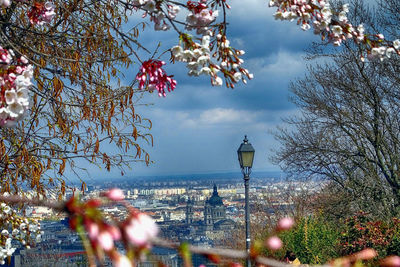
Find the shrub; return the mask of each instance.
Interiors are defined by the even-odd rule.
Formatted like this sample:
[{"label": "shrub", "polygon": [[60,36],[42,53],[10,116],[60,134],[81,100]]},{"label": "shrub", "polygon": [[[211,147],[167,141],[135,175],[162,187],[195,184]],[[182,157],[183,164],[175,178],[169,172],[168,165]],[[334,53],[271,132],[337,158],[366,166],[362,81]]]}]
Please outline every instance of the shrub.
[{"label": "shrub", "polygon": [[346,255],[354,253],[366,248],[374,248],[378,253],[378,258],[383,258],[389,255],[400,255],[400,219],[394,218],[391,221],[387,222],[379,220],[375,221],[369,221],[367,213],[361,212],[344,221],[344,227],[340,237],[340,251],[341,255]]},{"label": "shrub", "polygon": [[324,263],[338,256],[337,249],[337,245],[340,235],[340,231],[336,225],[326,220],[322,214],[304,217],[297,221],[296,226],[291,230],[280,234],[281,239],[283,240],[284,246],[281,252],[290,251],[294,252],[301,263],[314,264],[319,264]]}]

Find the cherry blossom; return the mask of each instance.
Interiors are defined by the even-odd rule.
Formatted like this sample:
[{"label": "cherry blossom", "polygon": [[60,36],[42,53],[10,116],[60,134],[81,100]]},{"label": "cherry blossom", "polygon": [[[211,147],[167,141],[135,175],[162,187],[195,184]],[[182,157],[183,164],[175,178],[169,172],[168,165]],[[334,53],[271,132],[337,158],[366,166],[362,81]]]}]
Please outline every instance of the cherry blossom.
[{"label": "cherry blossom", "polygon": [[125,198],[124,194],[122,190],[118,188],[113,188],[104,193],[104,196],[110,199],[111,200],[116,201],[120,201],[124,199]]},{"label": "cherry blossom", "polygon": [[12,63],[14,54],[12,50],[8,50],[0,47],[0,63],[4,71],[0,75],[0,85],[1,89],[0,94],[0,126],[10,126],[14,125],[16,121],[20,120],[24,115],[29,106],[29,88],[32,84],[33,71],[33,67],[27,63],[26,58],[21,57]]},{"label": "cherry blossom", "polygon": [[377,253],[374,249],[370,248],[366,248],[354,254],[353,257],[354,257],[360,260],[370,260],[374,258],[378,255]]},{"label": "cherry blossom", "polygon": [[207,5],[207,1],[203,0],[199,2],[187,1],[187,7],[190,12],[186,18],[186,24],[187,22],[186,29],[191,30],[195,29],[197,34],[204,35],[210,35],[211,33],[208,26],[215,20],[218,15],[218,10],[212,10],[208,9]]},{"label": "cherry blossom", "polygon": [[286,218],[282,218],[278,221],[277,228],[280,231],[288,230],[292,228],[294,224],[295,223],[293,219],[289,217],[284,217]]},{"label": "cherry blossom", "polygon": [[271,0],[269,6],[278,8],[274,15],[275,19],[282,20],[292,20],[297,19],[303,30],[307,30],[313,27],[314,33],[320,35],[323,40],[327,39],[336,46],[340,46],[342,42],[351,39],[365,48],[369,59],[379,58],[381,60],[391,57],[392,54],[400,54],[398,39],[392,42],[385,40],[384,36],[380,33],[373,35],[366,35],[364,27],[362,24],[355,27],[350,23],[347,17],[349,10],[349,4],[342,5],[341,10],[335,11],[326,0],[297,0],[293,1],[283,0]]},{"label": "cherry blossom", "polygon": [[11,1],[9,0],[0,0],[0,6],[3,7],[7,8],[8,7],[11,5]]},{"label": "cherry blossom", "polygon": [[180,46],[175,46],[171,48],[171,52],[174,59],[182,62],[186,62],[188,70],[189,70],[188,75],[191,76],[198,76],[202,74],[209,75],[213,73],[215,76],[218,71],[218,68],[213,69],[209,68],[210,62],[210,51],[209,47],[210,37],[207,35],[203,36],[201,44],[193,43],[191,49],[184,49]]},{"label": "cherry blossom", "polygon": [[400,265],[400,256],[398,256],[392,255],[394,256],[389,256],[384,259],[380,262],[380,266],[387,267],[399,267]]},{"label": "cherry blossom", "polygon": [[35,2],[34,3],[31,8],[31,9],[28,13],[29,21],[30,19],[31,24],[35,24],[42,25],[51,22],[52,19],[55,15],[55,6],[50,2],[43,3]]},{"label": "cherry blossom", "polygon": [[123,255],[118,255],[116,259],[113,262],[113,266],[116,267],[129,267],[133,266],[131,262],[128,257],[127,257]]},{"label": "cherry blossom", "polygon": [[138,246],[149,246],[150,242],[158,233],[158,228],[154,221],[147,215],[143,213],[140,213],[132,217],[124,228],[125,233],[128,239],[133,245]]},{"label": "cherry blossom", "polygon": [[10,256],[15,252],[16,248],[12,246],[12,241],[17,240],[27,247],[29,247],[32,242],[40,238],[41,234],[40,229],[40,225],[37,221],[30,219],[24,218],[17,214],[18,213],[5,203],[0,203],[0,218],[2,221],[2,225],[3,229],[0,229],[1,234],[2,238],[0,240],[0,264],[5,264],[5,259]]},{"label": "cherry blossom", "polygon": [[106,251],[112,250],[114,246],[114,240],[111,234],[107,231],[103,231],[96,237],[97,241],[101,247],[103,249]]},{"label": "cherry blossom", "polygon": [[154,21],[154,29],[157,31],[164,31],[168,30],[172,27],[168,22],[167,18],[170,19],[174,19],[180,10],[180,6],[169,4],[163,6],[159,3],[153,0],[133,0],[132,3],[133,8],[137,10],[141,9],[145,12],[142,17],[150,16],[150,21]]},{"label": "cherry blossom", "polygon": [[[134,253],[140,257],[146,249],[150,247],[152,239],[156,237],[158,230],[156,223],[147,215],[130,206],[124,199],[122,190],[114,188],[100,194],[100,198],[90,199],[86,201],[81,201],[78,197],[74,196],[66,202],[65,208],[69,215],[71,229],[79,232],[87,238],[92,249],[95,258],[102,261],[105,254],[110,257],[113,261],[114,266],[131,266],[131,260],[125,256],[121,255],[115,243],[120,242],[125,245],[126,255],[132,255]],[[127,217],[123,219],[115,218],[107,218],[100,210],[102,206],[109,205],[111,201],[126,208],[127,213]]]},{"label": "cherry blossom", "polygon": [[[181,6],[188,10],[185,19],[177,28],[176,18],[182,8],[172,2],[152,0],[132,0],[125,2],[128,8],[137,11],[143,11],[143,18],[148,17],[157,31],[176,30],[180,39],[179,44],[170,49],[172,61],[185,62],[189,76],[208,75],[212,85],[222,86],[224,77],[227,86],[233,88],[235,83],[240,81],[244,83],[253,78],[253,74],[243,67],[244,60],[241,58],[245,52],[234,48],[226,35],[225,21],[218,24],[219,7],[230,8],[224,1],[189,1]],[[151,242],[156,236],[159,230],[156,224],[151,217],[132,208],[127,208],[129,214],[121,222],[117,219],[105,220],[103,214],[97,209],[105,203],[109,204],[111,200],[125,206],[123,190],[114,188],[101,195],[106,198],[81,202],[73,197],[66,205],[70,217],[71,228],[78,231],[82,229],[86,231],[85,238],[89,239],[98,260],[104,253],[114,260],[114,266],[132,266],[132,262],[128,257],[118,253],[114,242],[127,243],[126,248],[135,247],[135,253],[151,246]],[[363,25],[353,26],[347,17],[349,5],[345,4],[338,10],[334,10],[326,0],[271,0],[269,5],[278,8],[273,17],[278,20],[297,20],[303,30],[313,29],[315,34],[337,46],[350,39],[366,48],[367,57],[371,60],[377,58],[381,60],[400,53],[400,40],[387,41],[382,34],[367,34]],[[0,126],[9,126],[14,124],[24,116],[29,106],[29,89],[32,84],[33,68],[24,56],[17,57],[11,49],[0,47]],[[139,89],[151,91],[157,90],[160,96],[166,96],[166,90],[173,91],[177,84],[172,75],[167,75],[163,67],[166,63],[160,60],[150,59],[143,62],[136,77]],[[4,238],[0,246],[0,263],[4,265],[4,259],[14,253],[15,249],[10,245],[13,239],[20,240],[29,248],[29,237],[40,241],[40,224],[20,218],[0,232]],[[40,26],[51,22],[56,14],[54,4],[50,2],[38,2],[33,2],[27,15],[31,24]],[[272,250],[276,250],[282,248],[282,242],[276,235],[266,239],[265,246]],[[6,203],[1,203],[0,218],[16,217],[15,212]],[[292,218],[282,218],[278,223],[276,231],[287,230],[293,226],[294,222]],[[359,253],[360,258],[371,258],[376,256],[370,249]],[[399,262],[398,258],[388,258],[386,266],[393,266]],[[0,0],[0,7],[7,8],[11,5],[11,0]],[[192,31],[193,36],[183,31]],[[20,0],[18,2],[28,3],[28,1]]]},{"label": "cherry blossom", "polygon": [[241,65],[244,61],[239,57],[244,54],[244,50],[237,50],[231,47],[229,41],[219,33],[214,40],[217,44],[217,51],[221,59],[221,62],[212,62],[213,55],[211,55],[211,37],[208,35],[204,35],[201,40],[201,43],[194,42],[190,36],[186,35],[181,35],[181,45],[178,45],[171,48],[171,56],[173,60],[185,62],[188,70],[188,75],[191,76],[207,75],[211,77],[211,85],[220,86],[223,84],[222,78],[217,75],[220,73],[228,80],[233,81],[228,85],[233,88],[233,83],[236,83],[241,80],[246,83],[245,77],[252,80],[253,76],[247,69],[241,67]]},{"label": "cherry blossom", "polygon": [[145,89],[149,91],[157,90],[160,97],[161,96],[166,96],[165,88],[170,92],[174,90],[177,84],[176,80],[172,79],[173,76],[168,76],[162,66],[165,65],[165,62],[158,60],[151,59],[144,62],[143,63],[138,74],[137,73],[136,79],[139,83],[139,89]]},{"label": "cherry blossom", "polygon": [[268,238],[265,243],[266,247],[270,249],[271,250],[277,250],[281,248],[283,244],[280,238],[276,236],[272,236]]}]

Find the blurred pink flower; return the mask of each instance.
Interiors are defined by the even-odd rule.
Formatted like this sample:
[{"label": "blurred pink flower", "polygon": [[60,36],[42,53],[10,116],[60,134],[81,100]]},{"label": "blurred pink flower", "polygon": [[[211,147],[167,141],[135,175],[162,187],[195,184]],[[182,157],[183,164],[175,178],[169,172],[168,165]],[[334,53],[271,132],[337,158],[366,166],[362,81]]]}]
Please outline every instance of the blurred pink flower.
[{"label": "blurred pink flower", "polygon": [[105,194],[103,195],[111,200],[116,201],[120,201],[124,199],[125,198],[124,194],[122,190],[117,188],[113,188],[104,193]]},{"label": "blurred pink flower", "polygon": [[133,245],[140,246],[145,246],[149,243],[152,238],[156,237],[158,232],[158,228],[156,224],[151,217],[143,213],[139,213],[136,217],[132,217],[129,223],[126,225],[124,229],[128,239]]},{"label": "blurred pink flower", "polygon": [[113,249],[114,245],[114,243],[113,239],[111,235],[108,231],[103,231],[98,235],[97,240],[99,244],[105,251],[109,251],[109,250]]},{"label": "blurred pink flower", "polygon": [[281,248],[283,244],[280,238],[276,236],[272,236],[267,239],[265,243],[266,247],[270,249],[271,250],[277,250]]},{"label": "blurred pink flower", "polygon": [[112,236],[113,240],[120,240],[121,238],[121,233],[119,229],[120,228],[118,228],[114,226],[110,226],[107,230],[110,234]]},{"label": "blurred pink flower", "polygon": [[116,267],[131,267],[133,266],[131,262],[127,257],[123,255],[119,255],[117,259],[113,261],[113,266]]},{"label": "blurred pink flower", "polygon": [[293,219],[289,217],[284,217],[286,218],[282,218],[278,221],[277,228],[279,231],[286,230],[288,230],[292,228],[294,224],[294,220]]},{"label": "blurred pink flower", "polygon": [[381,261],[380,262],[380,266],[387,267],[400,267],[400,257],[398,256],[392,255],[394,256],[389,256],[384,259]]},{"label": "blurred pink flower", "polygon": [[373,249],[371,248],[367,248],[363,250],[358,252],[355,254],[354,255],[357,259],[362,260],[369,260],[375,258],[377,256],[377,252]]},{"label": "blurred pink flower", "polygon": [[86,227],[87,229],[88,234],[90,239],[95,239],[97,236],[99,232],[99,228],[97,224],[92,222],[88,223]]}]

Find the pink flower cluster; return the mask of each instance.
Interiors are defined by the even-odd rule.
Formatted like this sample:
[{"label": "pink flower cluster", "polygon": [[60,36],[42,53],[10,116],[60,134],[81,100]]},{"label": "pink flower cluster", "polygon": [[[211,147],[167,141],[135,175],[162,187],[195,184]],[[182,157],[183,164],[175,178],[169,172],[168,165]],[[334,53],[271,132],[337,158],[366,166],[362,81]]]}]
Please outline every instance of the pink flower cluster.
[{"label": "pink flower cluster", "polygon": [[124,226],[124,232],[129,242],[134,245],[140,247],[144,247],[149,246],[149,242],[155,237],[157,236],[158,232],[158,228],[154,221],[147,215],[143,213],[137,213],[127,220],[126,224]]},{"label": "pink flower cluster", "polygon": [[[155,222],[147,215],[129,206],[124,200],[124,195],[122,190],[114,188],[100,195],[109,200],[99,199],[92,199],[85,202],[80,202],[77,198],[73,197],[66,203],[66,208],[70,215],[70,225],[73,230],[81,230],[80,223],[86,231],[92,247],[98,259],[101,260],[103,252],[107,254],[113,261],[115,266],[121,266],[128,267],[133,266],[131,259],[119,253],[114,243],[119,241],[124,244],[128,254],[133,254],[128,251],[135,248],[135,253],[150,248],[151,241],[158,233],[158,228]],[[103,205],[109,203],[109,201],[115,202],[126,207],[128,215],[126,219],[122,221],[117,221],[111,222],[105,219],[104,215],[101,214],[99,208]]]},{"label": "pink flower cluster", "polygon": [[55,15],[55,6],[50,2],[43,3],[35,2],[32,6],[30,11],[28,12],[28,16],[31,24],[35,24],[42,25],[46,23],[50,23],[53,18]]},{"label": "pink flower cluster", "polygon": [[29,65],[27,59],[24,57],[17,58],[14,62],[13,58],[16,57],[11,49],[6,49],[0,46],[0,126],[10,126],[14,125],[16,121],[20,120],[24,115],[29,106],[29,88],[32,84],[33,71],[33,67]]},{"label": "pink flower cluster", "polygon": [[348,21],[347,14],[349,11],[349,5],[345,3],[339,11],[334,11],[326,0],[271,0],[269,4],[272,8],[274,6],[278,8],[274,15],[275,19],[282,20],[293,20],[297,19],[303,30],[307,30],[313,27],[315,34],[321,35],[321,39],[327,39],[336,46],[340,46],[342,42],[348,39],[352,39],[357,43],[363,44],[367,50],[368,58],[379,58],[382,60],[387,57],[389,59],[394,52],[400,55],[400,41],[396,40],[392,42],[387,42],[384,46],[384,36],[381,34],[370,35],[368,36],[364,34],[364,28],[362,24],[355,27]]},{"label": "pink flower cluster", "polygon": [[190,30],[196,29],[196,34],[207,35],[212,34],[208,27],[215,20],[218,15],[218,10],[213,10],[207,8],[206,0],[201,0],[200,2],[196,2],[188,1],[187,3],[187,7],[190,12],[185,19],[187,24],[185,29]]},{"label": "pink flower cluster", "polygon": [[3,7],[7,8],[8,7],[11,5],[11,1],[9,0],[0,0],[0,6]]},{"label": "pink flower cluster", "polygon": [[[55,14],[55,7],[51,2],[41,3],[35,1],[32,6],[30,11],[27,14],[31,24],[35,24],[42,25],[51,21]],[[8,8],[11,4],[11,0],[0,0],[0,7]],[[26,2],[26,0],[15,0],[18,2]]]},{"label": "pink flower cluster", "polygon": [[164,10],[161,4],[153,0],[133,0],[131,3],[134,9],[141,9],[145,11],[142,17],[146,17],[149,13],[150,17],[150,20],[154,22],[154,29],[157,31],[165,31],[170,29],[171,27],[167,22],[166,18],[171,19],[175,19],[176,15],[180,10],[179,6],[170,4],[166,4],[166,10]]},{"label": "pink flower cluster", "polygon": [[[280,238],[276,235],[275,235],[268,237],[265,241],[265,246],[269,249],[273,251],[281,249],[283,245],[283,243]],[[295,223],[293,219],[289,217],[284,217],[279,220],[276,226],[276,227],[275,231],[278,232],[290,230],[294,225]]]},{"label": "pink flower cluster", "polygon": [[150,91],[157,89],[159,96],[166,96],[165,88],[170,92],[174,90],[177,84],[176,80],[172,79],[173,76],[168,76],[162,66],[165,65],[165,62],[158,60],[151,59],[144,62],[143,63],[138,74],[137,73],[136,79],[139,83],[139,89],[143,89],[145,88]]},{"label": "pink flower cluster", "polygon": [[111,251],[114,247],[114,241],[117,241],[121,239],[121,235],[120,231],[117,227],[102,223],[95,222],[89,219],[87,219],[84,223],[88,233],[89,239],[93,242],[91,243],[95,246],[99,245],[103,250],[107,251]]}]

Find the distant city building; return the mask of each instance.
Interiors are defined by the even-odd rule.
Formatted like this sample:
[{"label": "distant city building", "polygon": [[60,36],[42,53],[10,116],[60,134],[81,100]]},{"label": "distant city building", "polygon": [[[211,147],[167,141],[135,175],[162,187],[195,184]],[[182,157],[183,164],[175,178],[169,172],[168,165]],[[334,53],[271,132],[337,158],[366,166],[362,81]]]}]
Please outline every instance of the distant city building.
[{"label": "distant city building", "polygon": [[204,216],[203,220],[197,221],[194,220],[194,201],[190,199],[188,200],[186,208],[186,219],[185,221],[188,227],[192,227],[196,229],[197,235],[201,236],[205,236],[211,239],[217,239],[222,238],[227,231],[233,229],[235,225],[234,221],[226,218],[226,207],[223,203],[222,199],[218,193],[217,186],[214,184],[213,192],[211,197],[205,201],[204,212],[203,211]]}]

